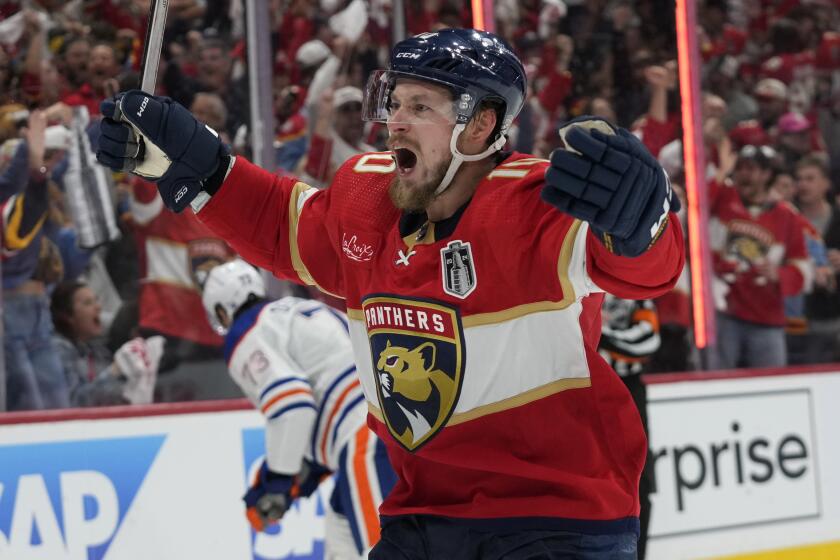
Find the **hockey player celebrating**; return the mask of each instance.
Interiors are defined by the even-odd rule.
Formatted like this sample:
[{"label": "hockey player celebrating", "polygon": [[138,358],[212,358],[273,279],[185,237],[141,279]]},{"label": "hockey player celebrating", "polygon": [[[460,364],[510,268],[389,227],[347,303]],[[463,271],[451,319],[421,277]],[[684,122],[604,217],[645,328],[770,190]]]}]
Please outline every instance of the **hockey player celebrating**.
[{"label": "hockey player celebrating", "polygon": [[211,269],[203,289],[202,300],[212,326],[225,337],[224,352],[231,376],[244,393],[266,418],[266,458],[244,498],[247,518],[255,530],[260,531],[280,519],[296,497],[312,494],[324,473],[335,472],[335,486],[326,515],[325,560],[360,559],[379,539],[377,508],[396,480],[383,444],[365,425],[366,409],[353,358],[346,320],[342,314],[316,301],[288,297],[273,301],[266,300],[262,277],[252,266],[238,259]]},{"label": "hockey player celebrating", "polygon": [[647,447],[639,416],[626,389],[597,352],[602,291],[633,299],[650,298],[673,287],[683,265],[683,240],[674,210],[677,204],[665,172],[634,136],[603,121],[577,121],[560,130],[569,149],[554,151],[551,162],[504,150],[505,135],[524,102],[527,76],[520,61],[499,37],[479,30],[448,29],[407,38],[393,47],[389,68],[372,73],[366,91],[363,118],[387,123],[390,151],[354,156],[338,170],[329,188],[319,191],[291,178],[275,177],[239,157],[232,159],[217,137],[176,102],[137,91],[124,92],[104,104],[99,161],[115,169],[131,169],[156,181],[164,203],[177,213],[188,206],[246,259],[284,278],[310,283],[345,299],[354,354],[369,411],[368,422],[384,442],[399,480],[380,508],[381,538],[370,559],[421,558],[635,558],[639,506],[638,483]]}]

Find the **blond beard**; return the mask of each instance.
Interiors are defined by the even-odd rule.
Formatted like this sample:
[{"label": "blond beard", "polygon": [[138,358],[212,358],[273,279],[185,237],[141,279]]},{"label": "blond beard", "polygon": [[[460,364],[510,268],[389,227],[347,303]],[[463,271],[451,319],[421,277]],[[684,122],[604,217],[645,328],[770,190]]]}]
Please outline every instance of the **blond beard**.
[{"label": "blond beard", "polygon": [[389,187],[389,195],[393,203],[398,209],[410,212],[420,212],[427,208],[436,196],[435,191],[442,181],[450,164],[450,160],[440,164],[432,170],[431,176],[430,180],[411,186],[401,181],[397,174]]}]

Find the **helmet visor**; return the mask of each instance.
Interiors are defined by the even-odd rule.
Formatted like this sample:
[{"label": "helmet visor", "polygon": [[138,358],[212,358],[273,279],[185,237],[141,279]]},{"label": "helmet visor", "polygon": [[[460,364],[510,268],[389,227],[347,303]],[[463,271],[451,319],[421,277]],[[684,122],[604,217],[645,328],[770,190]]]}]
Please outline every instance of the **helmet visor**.
[{"label": "helmet visor", "polygon": [[[409,124],[413,125],[428,124],[454,124],[468,121],[472,113],[475,98],[455,85],[407,73],[384,70],[376,70],[369,77],[363,100],[363,120],[393,124]],[[420,84],[427,87],[411,87],[416,84]]]}]

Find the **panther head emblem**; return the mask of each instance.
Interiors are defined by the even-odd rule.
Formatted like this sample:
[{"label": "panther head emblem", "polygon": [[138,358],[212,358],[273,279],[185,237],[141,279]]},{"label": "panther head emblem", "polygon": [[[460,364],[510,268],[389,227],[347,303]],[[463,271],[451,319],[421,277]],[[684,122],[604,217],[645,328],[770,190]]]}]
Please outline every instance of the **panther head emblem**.
[{"label": "panther head emblem", "polygon": [[448,412],[447,408],[440,405],[452,397],[457,389],[455,381],[443,371],[434,367],[437,349],[433,342],[425,342],[412,349],[394,345],[388,340],[378,359],[376,367],[379,380],[383,404],[396,431],[413,444],[438,427]]},{"label": "panther head emblem", "polygon": [[389,436],[409,452],[416,452],[439,434],[455,414],[463,383],[466,359],[463,330],[458,309],[442,302],[392,297],[386,294],[376,294],[363,300],[362,312],[369,337],[371,368],[378,404],[369,403],[372,415],[386,425]]}]

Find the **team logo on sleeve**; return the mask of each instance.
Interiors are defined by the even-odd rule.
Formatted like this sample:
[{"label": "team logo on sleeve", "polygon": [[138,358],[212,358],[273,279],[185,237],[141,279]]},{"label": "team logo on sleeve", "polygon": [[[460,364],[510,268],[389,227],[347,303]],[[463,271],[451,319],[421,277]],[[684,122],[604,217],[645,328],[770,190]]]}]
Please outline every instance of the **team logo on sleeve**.
[{"label": "team logo on sleeve", "polygon": [[391,435],[407,450],[413,451],[434,437],[443,427],[453,412],[460,393],[465,362],[463,336],[459,315],[454,308],[438,303],[387,297],[371,297],[362,303],[368,333],[379,403],[384,421]]},{"label": "team logo on sleeve", "polygon": [[445,248],[441,249],[443,284],[444,292],[464,300],[476,287],[476,277],[470,243],[456,240],[450,242]]}]

